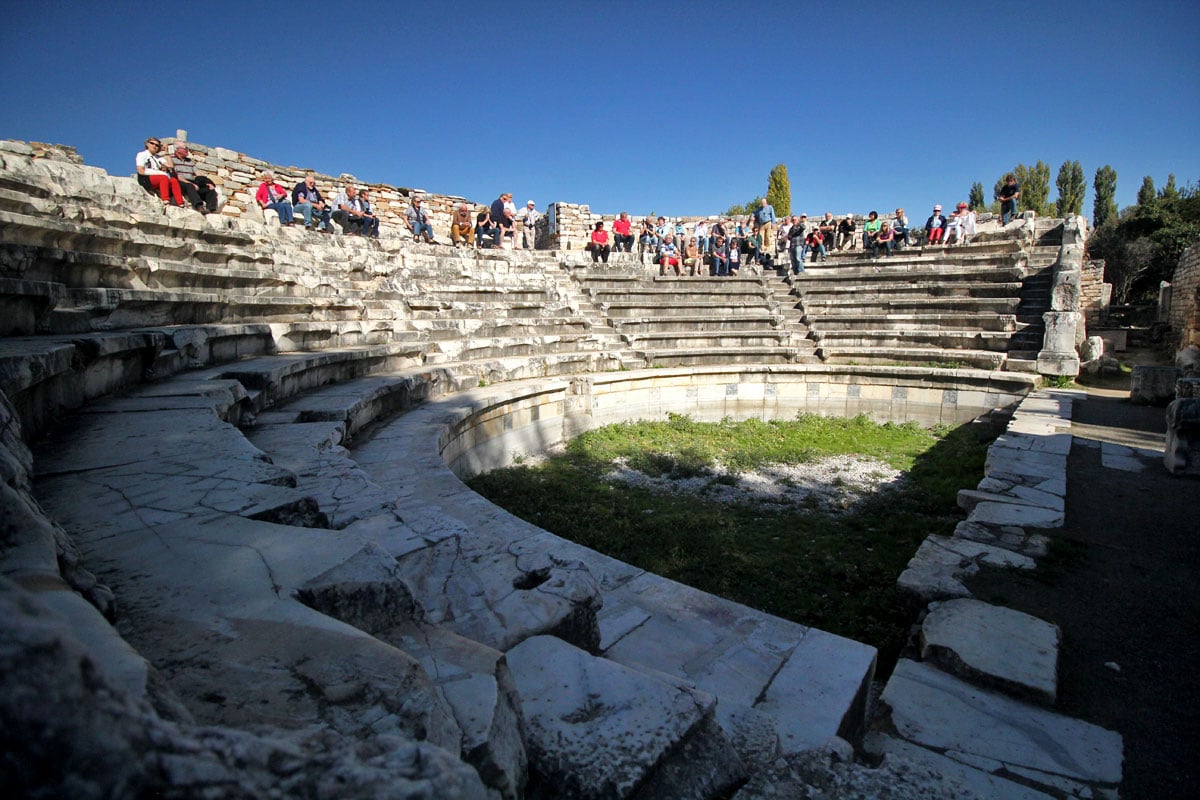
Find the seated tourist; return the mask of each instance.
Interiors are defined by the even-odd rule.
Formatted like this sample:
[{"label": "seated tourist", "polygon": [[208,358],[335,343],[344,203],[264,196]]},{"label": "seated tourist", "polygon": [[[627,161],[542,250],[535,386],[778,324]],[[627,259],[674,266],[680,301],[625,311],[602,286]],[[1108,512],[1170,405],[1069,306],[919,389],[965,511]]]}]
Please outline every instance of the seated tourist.
[{"label": "seated tourist", "polygon": [[632,252],[635,236],[632,234],[631,225],[627,212],[621,212],[618,218],[613,222],[614,240],[614,250],[619,251]]},{"label": "seated tourist", "polygon": [[874,258],[878,258],[880,248],[884,248],[886,257],[891,255],[895,244],[895,233],[887,221],[883,221],[878,232],[872,240],[872,254]]},{"label": "seated tourist", "polygon": [[492,221],[490,212],[486,207],[477,214],[476,219],[475,231],[476,239],[476,247],[483,249],[489,249],[495,246],[496,234],[496,227]]},{"label": "seated tourist", "polygon": [[171,204],[173,198],[175,206],[184,207],[184,200],[178,179],[168,172],[171,166],[170,159],[162,155],[162,143],[153,137],[146,140],[145,149],[136,155],[135,164],[139,184],[152,193],[157,192],[163,202]]},{"label": "seated tourist", "polygon": [[435,244],[432,227],[427,214],[422,206],[422,197],[413,197],[406,218],[406,223],[415,241],[419,241],[423,238],[426,243]]},{"label": "seated tourist", "polygon": [[304,230],[312,230],[312,224],[315,217],[318,223],[316,230],[331,233],[331,218],[332,210],[326,202],[315,184],[315,174],[311,171],[306,173],[304,179],[295,186],[292,192],[292,200],[294,211],[298,211],[304,219]]},{"label": "seated tourist", "polygon": [[845,218],[838,224],[838,234],[836,246],[839,251],[847,248],[851,250],[855,248],[857,242],[856,229],[856,222],[853,214],[847,214]]},{"label": "seated tourist", "polygon": [[333,221],[338,223],[344,234],[361,236],[367,223],[358,201],[358,188],[353,185],[346,185],[342,191],[335,197],[334,206],[331,217]]},{"label": "seated tourist", "polygon": [[597,221],[590,235],[590,239],[587,248],[590,252],[593,263],[601,261],[607,265],[608,259],[611,249],[608,238],[608,234],[602,221]]},{"label": "seated tourist", "polygon": [[689,241],[685,249],[683,263],[688,269],[689,276],[696,276],[700,274],[703,266],[703,257],[696,237],[692,237]]},{"label": "seated tourist", "polygon": [[173,173],[192,208],[203,213],[217,213],[218,195],[215,184],[208,177],[198,175],[186,144],[182,142],[174,144],[172,163]]},{"label": "seated tourist", "polygon": [[941,204],[934,206],[933,212],[925,224],[926,239],[926,243],[930,245],[940,243],[942,240],[946,224],[946,218],[943,216]]},{"label": "seated tourist", "polygon": [[660,265],[660,276],[665,276],[668,267],[673,268],[677,277],[682,275],[681,263],[679,250],[674,240],[674,233],[668,229],[664,234],[656,255],[655,262]]},{"label": "seated tourist", "polygon": [[725,236],[722,232],[714,237],[711,246],[710,253],[712,261],[713,274],[717,276],[729,276],[729,246]]},{"label": "seated tourist", "polygon": [[813,253],[813,263],[816,263],[818,256],[822,262],[827,261],[827,256],[826,249],[824,245],[824,237],[819,227],[814,229],[806,236],[805,241],[807,249]]},{"label": "seated tourist", "polygon": [[729,276],[737,275],[742,263],[742,254],[741,250],[742,244],[740,237],[734,237],[730,239],[728,249],[728,260]]},{"label": "seated tourist", "polygon": [[836,239],[838,223],[831,212],[826,212],[818,224],[818,230],[821,234],[824,247],[826,251],[834,246]]},{"label": "seated tourist", "polygon": [[653,221],[650,217],[646,217],[642,221],[639,238],[639,248],[642,253],[648,250],[656,251],[661,240],[656,233]]},{"label": "seated tourist", "polygon": [[506,239],[510,239],[515,250],[515,209],[512,205],[512,195],[506,192],[501,194],[492,204],[490,210],[494,247],[502,247]]},{"label": "seated tourist", "polygon": [[471,211],[466,203],[459,203],[453,214],[451,222],[451,234],[452,245],[456,248],[460,243],[470,246],[472,242],[473,227]]},{"label": "seated tourist", "polygon": [[369,195],[368,190],[364,188],[358,193],[357,204],[363,216],[363,236],[371,238],[379,238],[380,221],[375,214],[369,199]]},{"label": "seated tourist", "polygon": [[863,242],[865,250],[873,247],[875,239],[878,235],[882,225],[877,212],[873,210],[869,213],[867,221],[864,224]]},{"label": "seated tourist", "polygon": [[891,225],[897,245],[910,245],[910,232],[908,220],[903,208],[897,208],[893,219]]},{"label": "seated tourist", "polygon": [[963,244],[966,219],[970,213],[966,202],[959,202],[955,211],[951,213],[947,219],[943,239],[944,243],[949,246],[953,237],[957,244]]},{"label": "seated tourist", "polygon": [[282,226],[291,226],[294,221],[294,212],[286,191],[280,184],[276,183],[273,173],[269,170],[262,173],[262,180],[254,198],[261,208],[275,210]]}]

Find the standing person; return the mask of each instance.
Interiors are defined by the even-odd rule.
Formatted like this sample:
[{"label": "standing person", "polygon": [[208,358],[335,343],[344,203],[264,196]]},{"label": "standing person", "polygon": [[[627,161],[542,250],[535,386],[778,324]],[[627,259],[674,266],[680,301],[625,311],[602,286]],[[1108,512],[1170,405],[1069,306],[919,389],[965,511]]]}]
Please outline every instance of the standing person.
[{"label": "standing person", "polygon": [[1017,201],[1020,196],[1020,188],[1015,176],[1010,173],[1005,176],[1005,184],[1001,189],[998,196],[1001,202],[1002,222],[1002,226],[1006,225],[1017,214]]},{"label": "standing person", "polygon": [[507,192],[504,197],[504,204],[505,218],[508,228],[506,235],[511,238],[513,250],[517,249],[516,224],[517,216],[517,210],[513,201],[513,195]]},{"label": "standing person", "polygon": [[695,222],[693,233],[695,237],[698,248],[702,254],[707,252],[710,244],[708,227],[706,221],[702,219]]},{"label": "standing person", "polygon": [[216,213],[218,200],[217,190],[211,179],[197,174],[186,144],[182,142],[174,144],[173,165],[173,172],[188,202],[194,209],[203,213]]},{"label": "standing person", "polygon": [[536,226],[540,215],[537,211],[535,201],[528,200],[525,208],[522,212],[521,217],[523,225],[522,230],[522,245],[523,249],[531,250],[536,248],[536,239],[537,235]]},{"label": "standing person", "polygon": [[792,273],[797,275],[804,271],[803,258],[805,247],[806,226],[801,222],[799,217],[792,215],[788,236],[788,249],[791,261]]},{"label": "standing person", "polygon": [[422,197],[412,197],[410,208],[406,215],[406,223],[416,242],[424,238],[425,243],[435,244],[433,230],[427,214],[422,206]]},{"label": "standing person", "polygon": [[608,234],[604,227],[603,221],[597,221],[591,234],[588,249],[590,250],[593,263],[601,261],[607,265],[611,248],[608,241]]},{"label": "standing person", "polygon": [[312,222],[315,215],[319,223],[316,230],[330,232],[331,210],[315,184],[315,174],[311,171],[306,173],[304,179],[296,185],[292,192],[292,202],[295,210],[298,210],[303,217],[305,230],[311,230]]},{"label": "standing person", "polygon": [[767,247],[774,239],[774,227],[776,220],[775,209],[768,202],[767,198],[763,197],[760,201],[760,206],[754,213],[754,230],[759,234],[759,256],[760,260],[765,257]]},{"label": "standing person", "polygon": [[469,246],[472,242],[472,230],[473,226],[471,212],[466,202],[459,203],[452,217],[451,226],[451,234],[452,246],[456,247],[461,243]]},{"label": "standing person", "polygon": [[162,155],[162,143],[156,138],[152,137],[145,140],[145,149],[136,155],[135,164],[139,183],[149,191],[157,191],[163,203],[170,204],[174,197],[174,204],[183,207],[184,201],[181,188],[178,179],[168,173],[169,159]]},{"label": "standing person", "polygon": [[631,229],[631,224],[627,212],[621,212],[618,218],[613,222],[614,240],[614,249],[619,252],[623,249],[627,253],[632,251],[635,238]]},{"label": "standing person", "polygon": [[294,213],[286,191],[281,185],[276,182],[272,172],[268,170],[262,173],[262,180],[254,198],[261,208],[275,210],[278,215],[281,225],[290,227],[294,220]]}]

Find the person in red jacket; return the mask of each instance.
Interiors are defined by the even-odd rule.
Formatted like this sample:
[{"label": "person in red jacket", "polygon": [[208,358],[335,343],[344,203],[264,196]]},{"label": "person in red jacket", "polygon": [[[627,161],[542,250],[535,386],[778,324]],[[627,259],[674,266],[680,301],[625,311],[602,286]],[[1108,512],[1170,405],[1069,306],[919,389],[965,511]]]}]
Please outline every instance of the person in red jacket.
[{"label": "person in red jacket", "polygon": [[588,249],[590,250],[593,263],[600,261],[607,264],[611,249],[608,238],[608,234],[602,221],[597,221],[591,234]]}]

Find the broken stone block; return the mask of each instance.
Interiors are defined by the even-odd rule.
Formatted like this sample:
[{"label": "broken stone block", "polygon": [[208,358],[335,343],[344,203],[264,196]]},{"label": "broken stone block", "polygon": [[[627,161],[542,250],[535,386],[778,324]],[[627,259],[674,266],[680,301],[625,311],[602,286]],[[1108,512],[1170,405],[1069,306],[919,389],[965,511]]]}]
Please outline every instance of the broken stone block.
[{"label": "broken stone block", "polygon": [[591,798],[655,798],[712,797],[728,791],[745,777],[744,766],[714,720],[714,698],[659,674],[654,677],[582,651],[554,637],[537,636],[520,643],[506,654],[522,704],[531,770],[531,792],[545,791],[564,800]]},{"label": "broken stone block", "polygon": [[1152,405],[1167,405],[1176,395],[1176,380],[1180,377],[1180,370],[1174,367],[1139,365],[1133,367],[1130,388],[1130,402]]},{"label": "broken stone block", "polygon": [[1023,613],[968,598],[934,603],[923,622],[920,637],[922,659],[934,662],[948,671],[984,686],[993,686],[1018,696],[1026,697],[1051,705],[1055,702],[1057,690],[1057,654],[1061,635],[1057,626]]},{"label": "broken stone block", "polygon": [[881,697],[891,710],[891,721],[900,739],[940,752],[955,751],[957,760],[975,759],[997,765],[997,771],[1035,771],[1105,791],[1114,790],[1122,778],[1123,744],[1120,735],[1084,721],[1074,719],[972,685],[927,664],[901,658]]}]

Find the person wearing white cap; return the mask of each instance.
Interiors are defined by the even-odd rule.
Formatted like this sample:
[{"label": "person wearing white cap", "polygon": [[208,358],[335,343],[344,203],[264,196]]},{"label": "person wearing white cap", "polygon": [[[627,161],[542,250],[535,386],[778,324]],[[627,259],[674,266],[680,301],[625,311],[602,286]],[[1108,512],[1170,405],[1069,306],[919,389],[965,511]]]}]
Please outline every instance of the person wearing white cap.
[{"label": "person wearing white cap", "polygon": [[934,206],[933,213],[928,219],[925,226],[926,238],[926,243],[930,245],[941,242],[946,224],[946,219],[942,213],[942,206],[939,204]]},{"label": "person wearing white cap", "polygon": [[522,234],[522,245],[523,249],[536,249],[536,225],[540,215],[535,206],[535,201],[531,199],[527,201],[526,207],[521,213],[520,217],[523,223]]},{"label": "person wearing white cap", "polygon": [[[974,213],[970,211],[967,202],[958,202],[955,212],[950,215],[944,235],[944,241],[948,246],[953,235],[957,244],[961,245],[969,242],[969,236],[974,234]],[[970,231],[968,234],[968,220],[970,224]]]}]

